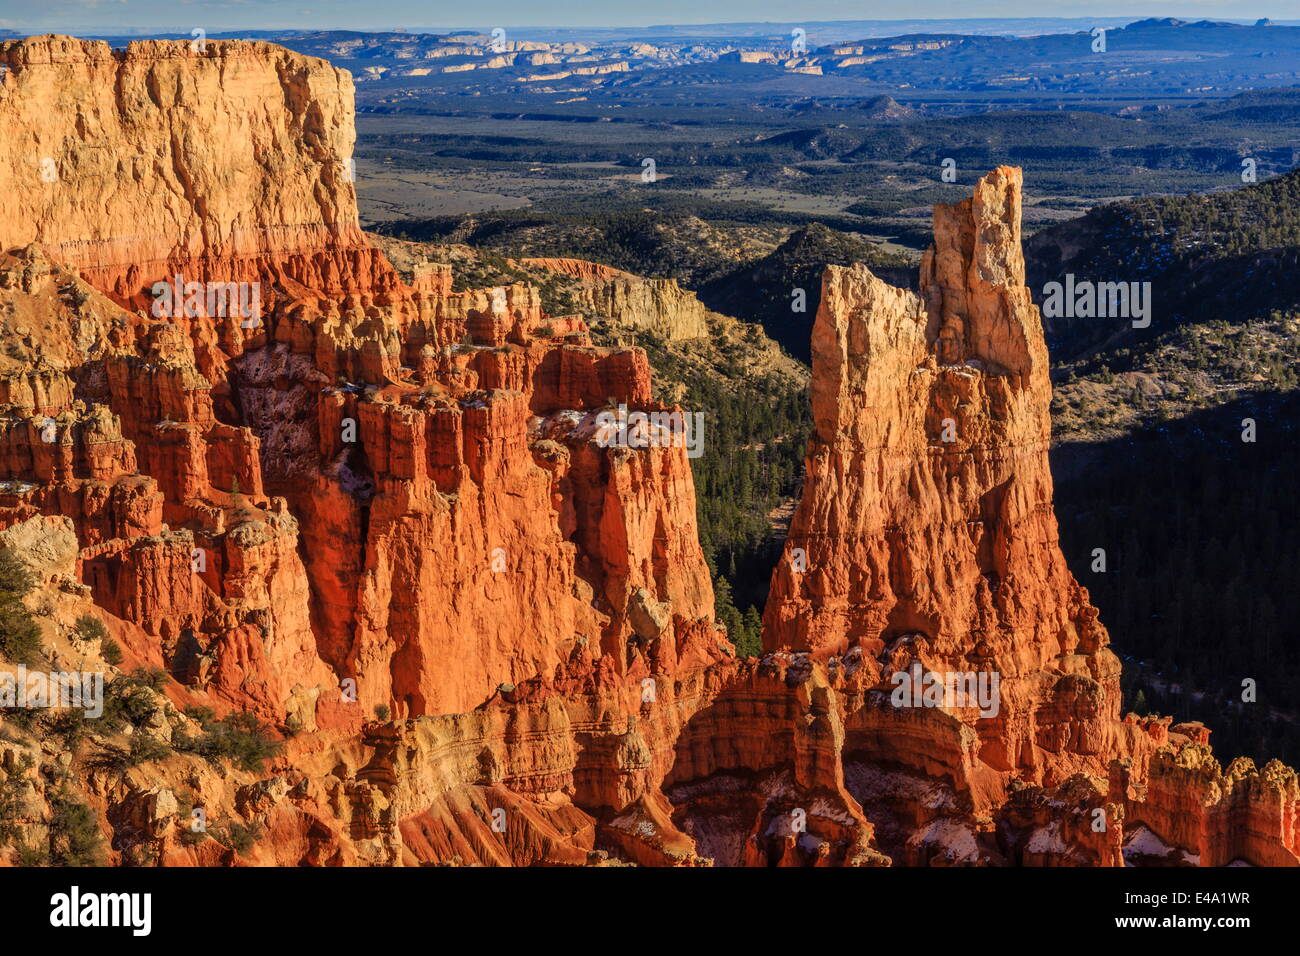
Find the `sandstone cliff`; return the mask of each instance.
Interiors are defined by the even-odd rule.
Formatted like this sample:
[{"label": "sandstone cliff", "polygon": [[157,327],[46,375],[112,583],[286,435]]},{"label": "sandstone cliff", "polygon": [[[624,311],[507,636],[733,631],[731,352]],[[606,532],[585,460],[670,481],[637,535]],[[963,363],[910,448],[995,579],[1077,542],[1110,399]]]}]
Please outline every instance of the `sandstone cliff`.
[{"label": "sandstone cliff", "polygon": [[676,279],[647,279],[605,266],[581,260],[562,258],[524,258],[522,264],[558,273],[575,281],[567,289],[583,313],[608,317],[622,327],[645,329],[667,341],[704,338],[708,335],[707,310],[694,294],[680,287]]},{"label": "sandstone cliff", "polygon": [[348,282],[369,280],[378,262],[361,238],[349,167],[354,139],[352,86],[348,74],[324,63],[263,43],[211,42],[198,49],[188,43],[142,41],[114,51],[105,43],[49,36],[0,43],[0,63],[8,68],[0,92],[0,113],[7,129],[0,157],[7,181],[0,203],[6,246],[41,243],[55,259],[81,270],[97,287],[125,299],[176,271],[221,271],[221,281],[235,281],[261,268],[273,268],[320,291],[340,292]]},{"label": "sandstone cliff", "polygon": [[[672,679],[728,660],[729,645],[712,621],[712,588],[695,532],[694,494],[684,448],[602,445],[592,421],[611,401],[650,411],[650,370],[640,350],[591,348],[581,321],[546,317],[526,285],[452,294],[447,272],[426,269],[406,282],[355,227],[355,200],[342,168],[351,146],[351,84],[329,66],[257,43],[132,44],[124,51],[64,37],[0,45],[5,76],[0,115],[20,135],[0,164],[5,353],[4,526],[20,527],[46,513],[72,517],[82,589],[48,596],[59,605],[46,639],[56,643],[91,601],[134,663],[163,667],[176,701],[253,714],[296,736],[288,744],[262,821],[275,836],[263,860],[402,862],[404,816],[419,817],[426,853],[444,853],[429,826],[483,829],[469,787],[513,787],[531,800],[585,807],[587,839],[566,825],[545,858],[582,862],[593,832],[635,803],[667,818],[657,791],[681,715],[701,702]],[[254,287],[261,308],[254,321],[198,307],[159,312],[157,282]],[[548,822],[523,810],[491,860],[525,862]],[[55,154],[57,178],[42,181],[19,152],[33,143]],[[402,775],[385,763],[389,737],[407,739],[419,766]],[[652,862],[664,857],[636,831],[625,852]],[[428,726],[366,730],[375,719],[431,722]],[[109,808],[127,799],[120,780],[99,795]],[[648,696],[661,716],[635,731]],[[204,777],[217,791],[204,800],[231,802],[221,781]],[[324,813],[328,834],[305,845]]]}]

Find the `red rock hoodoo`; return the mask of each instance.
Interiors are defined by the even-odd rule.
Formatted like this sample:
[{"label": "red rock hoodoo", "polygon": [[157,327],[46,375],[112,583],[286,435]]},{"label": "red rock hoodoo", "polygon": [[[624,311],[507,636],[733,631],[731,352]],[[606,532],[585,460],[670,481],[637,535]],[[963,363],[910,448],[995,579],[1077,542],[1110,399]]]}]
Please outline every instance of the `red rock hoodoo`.
[{"label": "red rock hoodoo", "polygon": [[[73,621],[92,611],[125,650],[121,668],[79,645],[79,658],[116,676],[145,664],[170,675],[142,732],[168,743],[196,729],[189,705],[257,715],[286,738],[266,772],[221,771],[187,751],[121,771],[76,776],[121,862],[310,865],[634,863],[656,865],[991,863],[1120,865],[1126,846],[1138,862],[1295,864],[1297,777],[1282,765],[1219,767],[1198,728],[1123,717],[1108,636],[1058,550],[1050,477],[1047,354],[1020,260],[1018,170],[995,170],[966,203],[938,208],[920,296],[888,287],[863,267],[828,271],[814,333],[814,436],[805,490],[765,616],[765,658],[739,661],[713,613],[713,592],[697,534],[694,484],[683,447],[608,447],[595,416],[619,404],[652,412],[650,367],[642,349],[594,347],[581,319],[545,315],[537,290],[525,285],[453,293],[448,268],[424,263],[404,278],[359,228],[351,174],[352,92],[347,73],[268,44],[141,42],[116,52],[102,43],[47,36],[0,43],[0,317],[0,537],[38,576],[54,663],[71,660]],[[692,335],[699,318],[679,290],[563,259],[545,265],[582,279],[603,308]],[[969,706],[893,707],[892,676],[916,663],[931,671],[999,675],[996,715]],[[187,806],[264,833],[247,855],[186,836]],[[35,781],[29,822],[40,827],[48,808]]]},{"label": "red rock hoodoo", "polygon": [[[1231,785],[1182,804],[1189,828],[1178,838],[1162,804],[1174,792],[1186,792],[1185,755],[1199,751],[1219,774],[1198,729],[1121,717],[1118,661],[1086,590],[1073,579],[1059,548],[1048,458],[1051,390],[1040,316],[1026,288],[1020,238],[1021,173],[1003,166],[979,181],[970,200],[934,209],[934,243],[923,258],[919,295],[888,286],[863,266],[827,270],[812,340],[814,436],[809,446],[806,483],[766,607],[764,641],[770,656],[826,671],[843,711],[842,771],[846,788],[877,826],[879,842],[895,860],[913,863],[993,862],[1119,865],[1127,838],[1147,827],[1192,857],[1224,864],[1234,859],[1296,861],[1296,774],[1275,762],[1260,774],[1243,762],[1244,790],[1256,790],[1268,826],[1246,825],[1234,836],[1219,822]],[[915,667],[918,673],[986,680],[992,707],[969,695],[917,707],[896,692]]]}]

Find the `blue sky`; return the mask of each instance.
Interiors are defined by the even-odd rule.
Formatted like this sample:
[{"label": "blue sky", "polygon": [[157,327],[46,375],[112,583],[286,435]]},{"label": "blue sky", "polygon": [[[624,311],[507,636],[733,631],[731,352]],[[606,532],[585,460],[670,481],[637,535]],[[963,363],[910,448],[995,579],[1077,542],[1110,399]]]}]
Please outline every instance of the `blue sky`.
[{"label": "blue sky", "polygon": [[476,28],[523,26],[633,26],[750,21],[792,22],[845,19],[988,17],[1119,17],[1174,16],[1184,19],[1269,17],[1295,20],[1300,14],[1294,0],[1264,0],[1249,4],[1219,0],[974,0],[959,4],[947,0],[745,0],[603,0],[476,0],[472,3],[451,3],[444,0],[0,0],[0,27],[27,32],[187,32],[198,25],[212,32],[235,29],[279,28],[379,30],[383,29]]}]

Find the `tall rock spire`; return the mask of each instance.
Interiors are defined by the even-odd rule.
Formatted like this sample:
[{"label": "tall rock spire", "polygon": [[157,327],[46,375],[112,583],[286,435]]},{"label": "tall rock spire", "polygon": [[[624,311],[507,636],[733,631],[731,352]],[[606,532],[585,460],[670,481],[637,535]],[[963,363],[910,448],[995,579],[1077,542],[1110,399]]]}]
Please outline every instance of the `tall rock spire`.
[{"label": "tall rock spire", "polygon": [[[1059,548],[1049,461],[1051,384],[1040,316],[1026,287],[1020,241],[1021,171],[1001,166],[979,181],[970,199],[934,210],[934,243],[922,259],[919,294],[889,286],[861,265],[828,268],[812,336],[814,433],[807,456],[807,477],[763,619],[767,659],[829,675],[831,713],[839,709],[838,793],[851,813],[859,805],[876,842],[896,862],[1122,865],[1125,839],[1152,831],[1194,860],[1296,862],[1296,774],[1275,761],[1261,771],[1241,760],[1222,779],[1242,781],[1198,802],[1194,776],[1223,773],[1209,754],[1204,727],[1121,716],[1120,668],[1086,590],[1075,581]],[[1261,827],[1226,828],[1222,816],[1267,819]],[[926,698],[932,679],[946,688]]]},{"label": "tall rock spire", "polygon": [[889,286],[861,265],[827,270],[813,333],[813,408],[816,428],[807,459],[807,482],[790,530],[785,559],[775,572],[764,624],[767,650],[806,651],[823,660],[858,648],[882,687],[915,659],[936,672],[986,672],[999,677],[1002,696],[996,717],[961,716],[978,737],[965,769],[970,775],[1028,773],[1031,779],[1055,779],[1086,766],[1101,771],[1102,740],[1119,720],[1119,667],[1085,590],[1073,579],[1059,548],[1048,459],[1050,385],[1040,317],[1025,285],[1019,233],[1021,173],[1003,166],[981,180],[970,200],[935,208],[935,242],[923,258],[920,295]]}]

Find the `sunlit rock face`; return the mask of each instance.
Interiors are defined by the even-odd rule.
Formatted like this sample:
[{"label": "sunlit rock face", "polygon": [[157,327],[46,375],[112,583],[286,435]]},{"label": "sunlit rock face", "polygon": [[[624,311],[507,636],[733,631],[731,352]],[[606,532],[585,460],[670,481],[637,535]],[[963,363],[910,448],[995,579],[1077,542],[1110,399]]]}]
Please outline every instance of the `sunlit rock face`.
[{"label": "sunlit rock face", "polygon": [[[919,294],[889,286],[863,266],[827,269],[812,338],[814,436],[810,444],[805,485],[765,613],[764,642],[772,656],[791,655],[828,674],[843,712],[842,770],[849,790],[880,830],[880,842],[900,862],[1002,862],[1116,865],[1121,861],[1122,818],[1162,812],[1142,805],[1142,784],[1119,793],[1107,782],[1122,759],[1126,781],[1143,780],[1157,745],[1183,746],[1193,737],[1120,715],[1119,663],[1085,590],[1073,579],[1059,548],[1048,457],[1051,389],[1040,317],[1025,285],[1020,236],[1022,173],[1002,166],[981,179],[969,200],[934,209],[934,242],[922,260]],[[1296,842],[1285,798],[1279,798],[1272,846],[1254,845],[1248,857],[1271,857],[1284,843],[1293,858]],[[920,675],[935,675],[970,693],[920,701]],[[1047,811],[1067,805],[1061,796],[1033,797],[1058,788],[1080,801],[1069,815]],[[1294,793],[1294,774],[1278,785]]]}]

